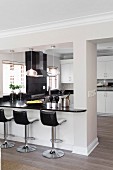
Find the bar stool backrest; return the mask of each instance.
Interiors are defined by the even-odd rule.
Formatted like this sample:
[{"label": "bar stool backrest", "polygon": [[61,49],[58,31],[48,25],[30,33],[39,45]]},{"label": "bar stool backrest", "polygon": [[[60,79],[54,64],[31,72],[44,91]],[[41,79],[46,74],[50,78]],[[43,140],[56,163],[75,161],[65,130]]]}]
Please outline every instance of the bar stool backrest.
[{"label": "bar stool backrest", "polygon": [[27,112],[25,111],[17,111],[13,110],[13,114],[15,122],[18,124],[24,125],[28,125],[30,122],[28,120],[27,116]]},{"label": "bar stool backrest", "polygon": [[3,109],[0,109],[0,122],[7,122],[7,120],[5,116],[4,111]]},{"label": "bar stool backrest", "polygon": [[43,125],[51,126],[55,126],[59,125],[58,121],[57,120],[56,112],[54,111],[48,111],[40,110],[40,115],[41,121]]}]

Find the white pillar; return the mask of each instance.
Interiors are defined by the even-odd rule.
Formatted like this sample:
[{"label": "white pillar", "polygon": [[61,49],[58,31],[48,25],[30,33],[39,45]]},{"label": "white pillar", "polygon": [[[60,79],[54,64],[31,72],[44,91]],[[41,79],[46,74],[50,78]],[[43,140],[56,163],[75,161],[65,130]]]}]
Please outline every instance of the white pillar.
[{"label": "white pillar", "polygon": [[89,151],[98,144],[97,133],[97,49],[96,44],[90,41],[87,41],[86,44],[86,56],[87,72],[87,143],[88,149]]},{"label": "white pillar", "polygon": [[[74,117],[74,143],[73,152],[76,153],[80,154],[87,155],[93,150],[98,143],[97,136],[97,123],[96,104],[96,95],[95,91],[96,87],[96,45],[88,41],[82,40],[82,38],[73,43],[74,61],[74,107],[80,109],[85,109],[88,111],[81,113],[75,114]],[[90,94],[94,93],[93,94],[92,96],[88,96],[89,92]]]}]

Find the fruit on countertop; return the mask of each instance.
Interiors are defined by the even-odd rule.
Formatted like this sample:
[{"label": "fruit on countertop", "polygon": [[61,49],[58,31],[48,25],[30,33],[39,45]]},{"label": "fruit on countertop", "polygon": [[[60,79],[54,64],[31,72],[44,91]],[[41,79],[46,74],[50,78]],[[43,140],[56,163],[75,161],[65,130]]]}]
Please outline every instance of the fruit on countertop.
[{"label": "fruit on countertop", "polygon": [[27,101],[26,104],[39,104],[44,103],[40,100],[29,100],[31,101]]}]

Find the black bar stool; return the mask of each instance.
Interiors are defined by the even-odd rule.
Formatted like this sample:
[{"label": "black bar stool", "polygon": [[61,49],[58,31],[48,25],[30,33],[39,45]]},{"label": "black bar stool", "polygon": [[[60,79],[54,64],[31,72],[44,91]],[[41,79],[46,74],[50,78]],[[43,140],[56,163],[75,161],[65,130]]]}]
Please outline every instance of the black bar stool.
[{"label": "black bar stool", "polygon": [[40,116],[42,124],[47,126],[51,126],[52,128],[52,141],[51,139],[52,144],[52,148],[49,150],[43,152],[43,155],[44,157],[52,159],[53,157],[53,159],[55,158],[59,158],[63,156],[64,156],[64,152],[60,150],[55,149],[54,146],[55,141],[54,128],[59,125],[60,125],[65,122],[66,122],[66,119],[57,119],[56,112],[54,111],[48,111],[40,110]]},{"label": "black bar stool", "polygon": [[10,148],[14,146],[14,143],[10,142],[7,141],[7,132],[6,127],[7,129],[7,122],[11,121],[12,119],[13,121],[13,117],[12,116],[8,116],[6,117],[4,113],[4,110],[2,109],[0,109],[0,122],[3,122],[4,124],[4,141],[1,145],[0,148],[6,148],[4,149]]},{"label": "black bar stool", "polygon": [[18,124],[26,126],[25,127],[25,145],[21,146],[18,148],[17,149],[18,152],[26,153],[31,152],[36,150],[36,146],[30,145],[28,145],[27,137],[28,139],[27,132],[27,125],[31,124],[37,121],[39,121],[39,119],[35,118],[28,119],[27,115],[27,111],[17,111],[13,110],[14,121]]}]

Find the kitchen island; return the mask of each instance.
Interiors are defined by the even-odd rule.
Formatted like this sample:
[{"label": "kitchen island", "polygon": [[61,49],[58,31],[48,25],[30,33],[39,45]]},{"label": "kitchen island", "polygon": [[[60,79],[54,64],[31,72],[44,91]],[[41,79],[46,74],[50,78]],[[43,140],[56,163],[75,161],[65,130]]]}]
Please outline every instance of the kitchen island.
[{"label": "kitchen island", "polygon": [[[79,117],[84,116],[85,113],[86,115],[86,110],[84,109],[74,109],[73,106],[68,107],[64,108],[60,106],[57,109],[54,102],[51,109],[50,105],[51,107],[50,103],[47,103],[43,105],[39,105],[38,107],[38,104],[32,105],[27,105],[25,101],[17,101],[13,102],[7,101],[6,102],[2,101],[0,103],[0,108],[3,108],[7,117],[7,115],[11,115],[13,114],[13,110],[26,110],[28,115],[28,117],[34,118],[38,118],[40,120],[40,109],[47,110],[53,110],[57,112],[57,117],[60,118],[64,118],[68,121],[57,127],[56,130],[56,136],[59,140],[60,139],[64,141],[61,143],[57,143],[56,142],[55,147],[72,151],[74,153],[76,153],[74,148],[77,147],[73,144],[75,144],[75,140],[81,140],[77,137],[76,136],[76,130],[75,132],[76,125],[78,121]],[[42,125],[41,121],[39,121],[33,124],[29,125],[29,137],[34,137],[34,140],[29,140],[29,143],[45,146],[51,146],[51,141],[50,143],[51,135],[51,128],[47,126]],[[13,121],[11,122],[9,122],[9,135],[8,139],[15,141],[24,142],[24,127],[17,124]],[[0,123],[0,138],[3,138],[3,123]]]}]

